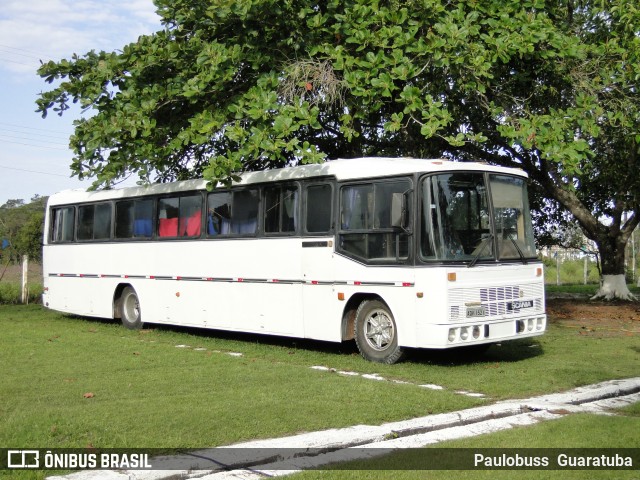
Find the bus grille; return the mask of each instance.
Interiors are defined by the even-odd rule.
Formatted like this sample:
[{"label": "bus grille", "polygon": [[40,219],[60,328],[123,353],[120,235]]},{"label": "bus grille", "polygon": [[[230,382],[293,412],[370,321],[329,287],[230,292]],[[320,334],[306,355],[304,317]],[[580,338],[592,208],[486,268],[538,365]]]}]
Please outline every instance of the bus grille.
[{"label": "bus grille", "polygon": [[[491,317],[509,315],[519,315],[525,312],[533,315],[544,313],[543,296],[543,285],[539,283],[531,284],[462,288],[456,288],[448,290],[448,302],[449,320],[453,321],[464,320],[470,320],[474,317]],[[474,311],[474,315],[468,316],[468,311]],[[520,304],[525,304],[525,308],[519,308]],[[483,307],[482,311],[473,307]],[[526,304],[529,299],[532,305]],[[479,311],[485,315],[478,315]]]}]

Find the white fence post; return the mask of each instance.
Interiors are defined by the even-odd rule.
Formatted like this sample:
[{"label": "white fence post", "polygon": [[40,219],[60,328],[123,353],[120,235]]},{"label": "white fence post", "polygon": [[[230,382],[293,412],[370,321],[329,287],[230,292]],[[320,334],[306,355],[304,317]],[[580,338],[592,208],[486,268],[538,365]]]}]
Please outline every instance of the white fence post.
[{"label": "white fence post", "polygon": [[28,304],[28,255],[23,255],[22,260],[22,290],[21,299],[23,304]]}]

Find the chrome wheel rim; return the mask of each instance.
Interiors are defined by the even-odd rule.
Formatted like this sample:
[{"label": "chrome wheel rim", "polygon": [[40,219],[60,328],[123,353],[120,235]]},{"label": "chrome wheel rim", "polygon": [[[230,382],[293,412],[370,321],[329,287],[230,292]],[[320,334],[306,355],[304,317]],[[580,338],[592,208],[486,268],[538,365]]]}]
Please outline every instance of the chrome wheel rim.
[{"label": "chrome wheel rim", "polygon": [[140,312],[138,298],[134,295],[130,295],[125,299],[124,306],[124,310],[125,316],[128,321],[136,321],[139,317]]},{"label": "chrome wheel rim", "polygon": [[394,340],[395,332],[393,321],[385,310],[381,309],[376,309],[367,317],[364,326],[364,336],[368,345],[376,351],[383,351],[388,348],[393,341]]}]

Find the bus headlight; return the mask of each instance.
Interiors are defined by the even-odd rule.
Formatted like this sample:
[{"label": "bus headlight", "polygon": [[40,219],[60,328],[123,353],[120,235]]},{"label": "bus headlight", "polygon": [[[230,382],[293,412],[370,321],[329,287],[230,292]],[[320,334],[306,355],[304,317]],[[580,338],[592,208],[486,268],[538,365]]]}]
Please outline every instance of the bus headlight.
[{"label": "bus headlight", "polygon": [[469,335],[469,327],[462,327],[460,331],[460,336],[461,340],[465,341],[468,339]]},{"label": "bus headlight", "polygon": [[453,343],[456,337],[456,330],[458,329],[452,328],[449,329],[448,337],[448,341]]},{"label": "bus headlight", "polygon": [[480,327],[478,326],[474,326],[472,331],[472,335],[474,339],[478,339],[480,335]]}]

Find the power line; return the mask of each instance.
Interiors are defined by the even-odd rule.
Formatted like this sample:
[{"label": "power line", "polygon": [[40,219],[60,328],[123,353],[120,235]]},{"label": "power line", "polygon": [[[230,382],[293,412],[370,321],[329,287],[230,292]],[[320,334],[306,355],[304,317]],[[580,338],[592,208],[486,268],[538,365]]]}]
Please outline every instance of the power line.
[{"label": "power line", "polygon": [[52,176],[57,176],[67,178],[71,178],[70,175],[56,174],[57,173],[46,172],[34,170],[11,167],[0,165],[0,168],[5,169],[17,171],[47,175]]},{"label": "power line", "polygon": [[[20,52],[24,52],[31,55],[31,58],[39,59],[43,57],[51,58],[53,56],[49,55],[44,55],[40,52],[35,52],[35,51],[22,48],[19,48],[4,44],[0,44],[0,48],[3,48],[11,50],[15,50]],[[12,52],[8,52],[6,53],[10,53],[14,54]]]},{"label": "power line", "polygon": [[[23,57],[40,61],[40,58],[33,55],[22,53],[15,52],[6,50],[8,48],[12,48],[10,47],[6,47],[2,45],[0,45],[0,53],[8,54],[10,55]],[[17,50],[19,49],[14,49]]]},{"label": "power line", "polygon": [[[26,140],[30,140],[32,139],[36,141],[43,142],[47,140],[40,140],[41,137],[45,139],[49,138],[62,141],[63,139],[66,143],[48,142],[63,145],[67,145],[67,138],[63,137],[59,135],[50,135],[38,133],[34,133],[26,131],[22,131],[14,129],[6,128],[0,129],[0,134],[10,138],[18,138]],[[8,135],[3,132],[17,133],[17,134],[21,135],[17,137],[13,135]]]},{"label": "power line", "polygon": [[[7,143],[26,146],[37,148],[41,148],[48,149],[52,150],[65,151],[69,150],[69,148],[56,147],[43,145],[39,145],[9,140],[4,140],[3,138],[2,143]],[[5,136],[0,134],[0,138],[1,137]],[[63,144],[58,144],[61,145]]]},{"label": "power line", "polygon": [[31,147],[48,149],[62,151],[69,151],[68,143],[70,132],[37,128],[4,122],[0,122],[0,139],[3,143],[7,143]]},{"label": "power line", "polygon": [[15,128],[34,130],[44,131],[48,132],[66,134],[68,136],[69,132],[59,130],[55,130],[39,128],[26,125],[21,125],[3,122],[0,121],[0,125],[3,125]]},{"label": "power line", "polygon": [[50,59],[54,57],[48,56],[32,51],[3,44],[0,44],[0,66],[6,66],[8,69],[8,64],[14,64],[28,67],[34,71],[38,69],[42,63],[46,63]]},{"label": "power line", "polygon": [[24,145],[37,146],[51,146],[51,148],[56,148],[53,146],[58,146],[68,148],[68,144],[46,140],[40,140],[36,138],[27,138],[23,136],[6,134],[7,133],[0,132],[0,138],[4,142],[11,142],[11,140],[4,140],[7,139],[21,140],[25,142],[31,142],[29,143],[23,143]]},{"label": "power line", "polygon": [[35,66],[34,65],[33,63],[29,64],[29,63],[20,62],[8,59],[4,58],[6,59],[2,59],[3,62],[7,62],[20,65],[31,67]]}]

